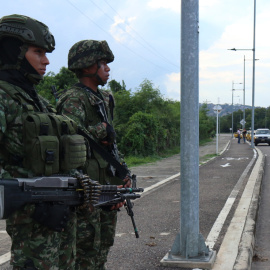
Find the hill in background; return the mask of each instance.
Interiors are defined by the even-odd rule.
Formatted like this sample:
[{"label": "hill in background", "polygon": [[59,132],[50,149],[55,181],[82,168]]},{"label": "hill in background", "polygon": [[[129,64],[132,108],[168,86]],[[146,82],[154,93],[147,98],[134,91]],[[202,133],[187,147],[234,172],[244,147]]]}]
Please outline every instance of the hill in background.
[{"label": "hill in background", "polygon": [[[230,104],[220,104],[221,108],[222,106],[222,112],[221,110],[220,116],[225,116],[223,115],[231,114],[233,110],[234,111],[243,110],[243,105],[241,104],[234,104],[233,106]],[[208,112],[207,114],[210,116],[216,116],[215,111],[214,113],[213,107],[217,105],[218,104],[209,103],[207,104]],[[246,105],[245,104],[245,109],[252,109],[252,106]],[[201,106],[206,103],[200,103],[199,105],[201,108]]]}]

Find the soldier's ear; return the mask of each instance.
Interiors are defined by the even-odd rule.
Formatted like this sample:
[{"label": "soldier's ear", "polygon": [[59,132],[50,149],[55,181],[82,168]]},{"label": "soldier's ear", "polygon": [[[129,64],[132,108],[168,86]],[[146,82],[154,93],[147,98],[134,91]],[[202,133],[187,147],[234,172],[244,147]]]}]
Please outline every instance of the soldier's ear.
[{"label": "soldier's ear", "polygon": [[93,64],[92,66],[85,68],[82,69],[83,74],[91,74],[96,72],[97,67],[97,63]]}]

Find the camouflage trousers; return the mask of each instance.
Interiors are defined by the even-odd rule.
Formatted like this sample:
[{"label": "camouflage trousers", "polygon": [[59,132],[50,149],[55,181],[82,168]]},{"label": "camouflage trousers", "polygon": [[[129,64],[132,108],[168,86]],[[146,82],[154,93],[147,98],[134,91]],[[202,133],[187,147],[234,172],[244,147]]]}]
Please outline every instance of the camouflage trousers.
[{"label": "camouflage trousers", "polygon": [[115,232],[117,220],[117,210],[107,211],[99,209],[95,209],[93,213],[90,213],[84,210],[77,211],[77,237],[76,252],[77,250],[76,259],[76,270],[101,270],[106,269],[105,265],[110,248],[114,242]]},{"label": "camouflage trousers", "polygon": [[34,210],[34,205],[28,205],[22,210],[16,211],[7,221],[6,229],[11,238],[12,243],[11,250],[11,259],[10,264],[13,265],[13,269],[16,270],[27,269],[26,266],[33,267],[30,269],[47,270],[71,270],[75,269],[76,241],[76,213],[71,211],[69,221],[66,228],[61,232],[54,231],[40,224],[31,218]]}]

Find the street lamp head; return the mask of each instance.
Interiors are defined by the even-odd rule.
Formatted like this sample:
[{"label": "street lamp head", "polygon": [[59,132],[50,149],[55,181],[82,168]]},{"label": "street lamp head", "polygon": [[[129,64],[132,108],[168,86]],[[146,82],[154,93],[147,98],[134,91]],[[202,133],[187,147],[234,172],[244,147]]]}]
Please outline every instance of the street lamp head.
[{"label": "street lamp head", "polygon": [[254,49],[241,49],[231,48],[233,49],[229,49],[227,50],[237,51],[241,50],[246,51],[254,51]]}]

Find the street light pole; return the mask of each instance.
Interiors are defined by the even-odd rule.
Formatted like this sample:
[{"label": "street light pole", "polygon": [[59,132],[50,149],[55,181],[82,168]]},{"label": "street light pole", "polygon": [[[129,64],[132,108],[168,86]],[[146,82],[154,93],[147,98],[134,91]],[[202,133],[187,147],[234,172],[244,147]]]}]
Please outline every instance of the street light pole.
[{"label": "street light pole", "polygon": [[233,86],[234,82],[232,82],[232,139],[233,137],[233,109],[234,111],[233,104],[233,90],[234,92]]},{"label": "street light pole", "polygon": [[243,121],[244,119],[243,124],[243,130],[245,127],[245,54],[244,57],[244,74],[243,89]]},{"label": "street light pole", "polygon": [[258,60],[256,59],[255,58],[255,41],[256,17],[256,0],[254,0],[254,22],[253,39],[253,48],[251,49],[239,49],[233,48],[228,50],[232,50],[234,51],[243,50],[249,50],[253,51],[253,67],[252,84],[252,111],[251,128],[251,148],[254,148],[254,108],[255,90],[255,60]]},{"label": "street light pole", "polygon": [[241,90],[239,89],[234,89],[234,84],[243,84],[241,83],[234,83],[234,81],[232,81],[232,139],[233,137],[233,114],[234,110],[233,95],[233,91],[237,90]]},{"label": "street light pole", "polygon": [[254,0],[254,23],[253,40],[253,68],[252,85],[252,125],[251,144],[251,148],[254,148],[254,107],[255,89],[255,41],[256,17],[256,0]]}]

